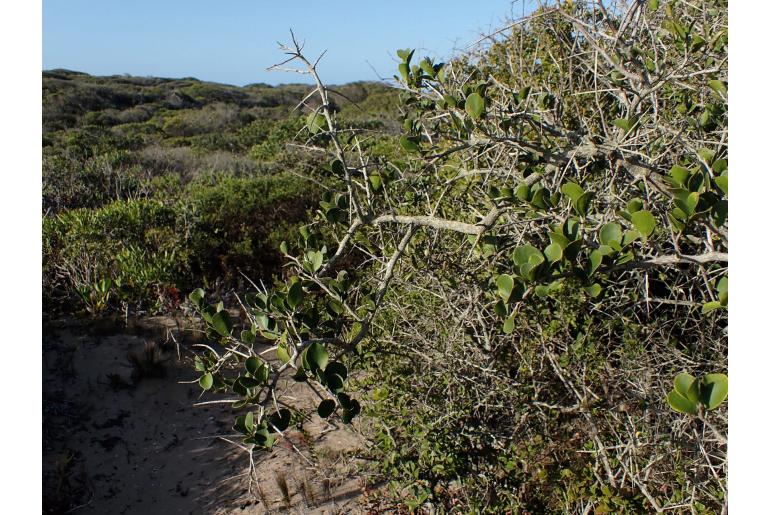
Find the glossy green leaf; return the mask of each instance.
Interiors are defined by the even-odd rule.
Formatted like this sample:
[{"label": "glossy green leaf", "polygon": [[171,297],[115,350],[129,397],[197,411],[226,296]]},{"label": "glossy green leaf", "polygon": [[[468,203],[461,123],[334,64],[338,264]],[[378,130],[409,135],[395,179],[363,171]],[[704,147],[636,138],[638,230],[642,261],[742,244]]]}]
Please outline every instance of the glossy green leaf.
[{"label": "glossy green leaf", "polygon": [[313,342],[305,351],[304,354],[309,365],[310,370],[324,370],[328,363],[328,354],[323,345],[317,342]]},{"label": "glossy green leaf", "polygon": [[514,315],[512,315],[506,319],[503,326],[503,332],[506,334],[510,334],[513,332],[514,328],[515,319]]},{"label": "glossy green leaf", "polygon": [[592,276],[601,264],[603,259],[603,254],[598,250],[593,250],[589,255],[589,266],[587,272],[588,277]]},{"label": "glossy green leaf", "polygon": [[348,376],[348,372],[347,368],[344,364],[337,361],[328,363],[324,371],[325,375],[334,374],[339,375],[342,379],[346,379]]},{"label": "glossy green leaf", "polygon": [[602,290],[601,286],[597,283],[594,283],[589,286],[584,288],[584,290],[590,297],[594,298],[599,296]]},{"label": "glossy green leaf", "polygon": [[382,180],[381,176],[377,173],[373,173],[369,175],[369,181],[372,187],[373,191],[379,191],[382,187]]},{"label": "glossy green leaf", "polygon": [[243,424],[247,432],[251,433],[254,429],[254,417],[253,412],[248,412],[244,417],[244,422]]},{"label": "glossy green leaf", "polygon": [[724,82],[717,80],[710,80],[707,84],[714,92],[720,95],[725,96],[727,95],[727,87]]},{"label": "glossy green leaf", "polygon": [[[529,244],[521,245],[514,250],[513,257],[514,263],[519,266],[529,263],[537,264],[542,262],[545,259],[537,248]],[[539,261],[537,260],[539,255]]]},{"label": "glossy green leaf", "polygon": [[632,198],[627,204],[627,210],[629,213],[633,213],[638,211],[642,209],[643,207],[643,203],[642,199],[638,198]]},{"label": "glossy green leaf", "polygon": [[530,194],[530,186],[525,183],[518,186],[515,191],[515,196],[520,200],[525,202],[529,200]]},{"label": "glossy green leaf", "polygon": [[245,368],[252,376],[256,376],[258,373],[260,368],[265,365],[264,361],[260,358],[256,356],[252,356],[247,358],[245,362]]},{"label": "glossy green leaf", "polygon": [[349,423],[360,413],[361,409],[359,402],[354,399],[350,401],[350,405],[343,409],[342,418],[343,423]]},{"label": "glossy green leaf", "polygon": [[250,330],[242,330],[241,333],[240,337],[241,341],[249,345],[253,345],[256,341],[255,333]]},{"label": "glossy green leaf", "polygon": [[726,195],[728,195],[728,177],[726,173],[723,174],[715,178],[714,177],[714,181],[720,190]]},{"label": "glossy green leaf", "polygon": [[721,302],[717,301],[711,301],[703,304],[702,308],[701,313],[706,314],[717,309],[722,309],[725,307],[724,306]]},{"label": "glossy green leaf", "polygon": [[677,186],[681,187],[686,184],[690,176],[691,172],[689,169],[676,165],[674,165],[670,170],[671,181]]},{"label": "glossy green leaf", "polygon": [[276,350],[276,356],[282,363],[286,363],[289,362],[290,358],[289,354],[285,346],[281,345],[279,345]]}]

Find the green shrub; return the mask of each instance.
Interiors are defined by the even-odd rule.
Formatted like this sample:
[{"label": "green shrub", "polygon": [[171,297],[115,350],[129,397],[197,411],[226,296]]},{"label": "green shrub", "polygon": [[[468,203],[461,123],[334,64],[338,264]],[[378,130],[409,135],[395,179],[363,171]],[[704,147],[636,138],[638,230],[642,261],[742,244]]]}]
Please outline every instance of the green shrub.
[{"label": "green shrub", "polygon": [[[189,296],[210,331],[230,353],[201,355],[197,364],[202,388],[237,397],[235,428],[254,451],[272,448],[274,420],[302,408],[274,387],[284,378],[310,382],[320,395],[317,413],[358,425],[371,442],[367,454],[389,485],[371,505],[372,511],[484,513],[639,513],[687,508],[706,514],[726,509],[726,415],[727,207],[727,36],[725,3],[718,0],[616,4],[604,10],[584,1],[549,4],[448,64],[417,57],[411,49],[397,50],[403,127],[394,156],[371,156],[360,144],[365,137],[340,124],[327,88],[320,86],[303,137],[332,140],[325,170],[331,189],[322,195],[313,222],[301,228],[299,238],[282,246],[292,278],[243,296],[247,320],[239,327],[221,304],[206,303],[203,289]],[[282,364],[259,362],[259,380],[254,376],[257,336],[269,339]],[[312,62],[296,40],[281,49],[320,83]]]}]

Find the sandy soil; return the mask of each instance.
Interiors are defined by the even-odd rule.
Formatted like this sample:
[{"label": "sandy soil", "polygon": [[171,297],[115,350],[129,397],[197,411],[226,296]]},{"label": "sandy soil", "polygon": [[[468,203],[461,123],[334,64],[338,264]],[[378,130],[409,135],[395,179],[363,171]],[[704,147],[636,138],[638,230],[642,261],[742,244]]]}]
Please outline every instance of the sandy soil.
[{"label": "sandy soil", "polygon": [[[231,427],[235,414],[223,405],[193,407],[201,399],[198,384],[184,384],[197,378],[189,362],[189,331],[179,331],[174,320],[154,317],[126,324],[114,321],[85,325],[71,321],[45,325],[43,343],[43,473],[44,513],[146,514],[209,513],[215,514],[248,513],[361,513],[358,502],[364,490],[363,478],[356,476],[358,462],[354,456],[363,446],[362,440],[347,427],[331,427],[313,412],[299,428],[291,428],[272,453],[255,454],[257,483],[248,481],[249,454],[218,437],[234,436]],[[135,377],[128,354],[141,354],[147,341],[165,342],[171,330],[181,346],[163,345],[162,377]],[[312,413],[313,396],[305,385],[293,385],[285,394]],[[282,492],[284,483],[288,490],[288,497]]]}]

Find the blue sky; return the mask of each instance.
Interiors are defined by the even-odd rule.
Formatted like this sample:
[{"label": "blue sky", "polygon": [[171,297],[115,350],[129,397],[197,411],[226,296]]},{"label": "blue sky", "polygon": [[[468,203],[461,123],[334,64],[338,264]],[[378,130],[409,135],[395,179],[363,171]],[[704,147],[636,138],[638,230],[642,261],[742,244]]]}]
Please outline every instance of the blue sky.
[{"label": "blue sky", "polygon": [[475,41],[480,33],[495,28],[512,15],[521,15],[521,3],[509,0],[445,1],[393,0],[374,1],[330,0],[323,2],[303,0],[268,1],[264,0],[153,0],[43,0],[43,69],[66,68],[97,75],[128,74],[140,76],[187,77],[239,85],[256,82],[279,83],[307,81],[301,75],[264,71],[267,67],[282,59],[275,41],[288,42],[290,27],[305,44],[310,57],[328,51],[319,68],[322,79],[329,84],[359,80],[377,80],[379,76],[391,77],[396,71],[395,49],[407,47],[417,48],[419,53],[445,58],[451,56],[454,48],[462,48]]}]

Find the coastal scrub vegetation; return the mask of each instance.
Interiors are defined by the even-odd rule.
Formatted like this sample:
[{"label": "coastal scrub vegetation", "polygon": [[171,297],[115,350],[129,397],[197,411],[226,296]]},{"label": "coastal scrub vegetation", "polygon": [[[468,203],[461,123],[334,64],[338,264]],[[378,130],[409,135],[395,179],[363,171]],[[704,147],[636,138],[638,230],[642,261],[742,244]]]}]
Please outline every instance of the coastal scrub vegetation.
[{"label": "coastal scrub vegetation", "polygon": [[[92,313],[109,308],[115,296],[141,303],[157,285],[178,285],[213,343],[194,360],[201,390],[228,394],[234,430],[250,453],[269,452],[286,431],[310,415],[351,425],[366,438],[369,473],[388,485],[366,499],[372,512],[477,513],[727,513],[728,154],[727,3],[720,1],[550,2],[482,39],[474,48],[442,63],[407,48],[398,50],[393,89],[377,85],[326,86],[320,62],[292,35],[281,64],[313,78],[313,86],[225,88],[185,79],[170,94],[163,79],[145,79],[150,106],[137,99],[132,80],[108,94],[99,80],[53,71],[50,80],[88,83],[89,113],[67,98],[67,86],[52,81],[44,142],[44,283],[52,294],[79,298]],[[301,409],[278,386],[285,381],[308,382],[317,394],[315,414]],[[228,279],[233,296],[214,285]]]}]

